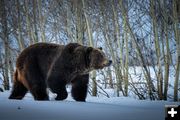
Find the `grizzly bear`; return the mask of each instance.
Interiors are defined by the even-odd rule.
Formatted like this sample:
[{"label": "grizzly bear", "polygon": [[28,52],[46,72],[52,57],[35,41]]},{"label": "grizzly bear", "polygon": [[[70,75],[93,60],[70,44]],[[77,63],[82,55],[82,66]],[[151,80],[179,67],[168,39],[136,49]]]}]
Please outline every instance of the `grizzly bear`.
[{"label": "grizzly bear", "polygon": [[70,43],[66,45],[62,45],[50,43],[37,43],[26,48],[22,52],[17,59],[16,66],[16,70],[14,74],[14,82],[12,92],[8,99],[22,99],[29,89],[35,100],[48,100],[49,98],[47,92],[48,87],[52,92],[57,94],[56,100],[63,100],[67,98],[68,94],[66,90],[66,85],[71,83],[72,87],[71,92],[73,98],[77,101],[85,101],[87,93],[89,78],[89,72],[93,70],[101,69],[110,65],[113,61],[106,59],[104,52],[100,49],[81,45],[77,43]]}]

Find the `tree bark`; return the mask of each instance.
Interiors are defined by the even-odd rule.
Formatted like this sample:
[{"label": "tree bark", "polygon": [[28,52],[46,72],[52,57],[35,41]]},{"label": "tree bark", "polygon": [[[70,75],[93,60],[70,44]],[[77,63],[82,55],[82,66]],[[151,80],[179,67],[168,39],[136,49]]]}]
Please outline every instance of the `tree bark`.
[{"label": "tree bark", "polygon": [[42,0],[37,0],[38,3],[37,4],[38,11],[39,19],[40,23],[39,21],[39,27],[40,31],[41,41],[44,42],[46,41],[45,34],[45,27],[44,29],[45,25],[45,22],[44,17],[46,17],[42,15],[42,11],[43,13],[42,8]]},{"label": "tree bark", "polygon": [[5,71],[4,82],[3,80],[4,84],[4,88],[5,90],[9,90],[9,74],[8,76],[9,72],[9,55],[10,57],[9,42],[8,30],[7,15],[7,11],[5,7],[6,6],[5,4],[5,0],[0,0],[0,15],[1,19],[0,20],[1,20],[2,28],[2,37],[4,45],[5,58],[5,62],[4,67]]},{"label": "tree bark", "polygon": [[[75,15],[76,13],[76,38],[77,42],[83,44],[84,32],[84,25],[83,18],[84,20],[83,15],[85,11],[82,10],[83,3],[82,2],[84,1],[80,0],[76,0],[76,5],[75,3],[76,7],[75,13],[76,11]],[[83,8],[85,8],[84,6]]]},{"label": "tree bark", "polygon": [[149,72],[145,63],[145,61],[140,48],[136,40],[136,38],[131,29],[130,25],[126,16],[127,16],[123,5],[122,4],[122,0],[119,1],[119,2],[122,12],[124,18],[127,26],[128,32],[129,30],[130,35],[132,38],[134,44],[137,51],[137,53],[139,57],[141,65],[143,68],[143,72],[145,76],[147,82],[148,88],[148,93],[151,100],[155,100],[155,95],[152,93],[155,92],[155,88],[150,75],[150,72]]},{"label": "tree bark", "polygon": [[26,28],[27,32],[30,42],[30,44],[33,44],[34,42],[32,31],[30,27],[30,25],[31,27],[29,14],[28,1],[26,0],[24,2],[24,6],[26,21]]},{"label": "tree bark", "polygon": [[18,41],[17,39],[19,46],[21,52],[25,47],[23,42],[24,40],[22,38],[22,28],[21,23],[22,23],[21,19],[20,10],[20,5],[19,0],[16,0],[16,7],[18,15],[18,24],[17,22],[18,26],[18,31],[17,29],[18,33]]},{"label": "tree bark", "polygon": [[154,0],[151,0],[150,3],[150,8],[152,19],[153,31],[154,35],[155,47],[157,59],[157,68],[158,66],[157,70],[158,68],[157,80],[157,84],[159,99],[162,100],[163,98],[163,84],[162,71],[161,62],[161,58],[160,54],[161,55],[159,42],[158,31],[157,22],[156,18],[155,13],[156,12],[154,8],[155,8],[155,5]]},{"label": "tree bark", "polygon": [[[168,24],[167,20],[168,22],[168,16],[166,8],[167,4],[166,6],[166,0],[164,0],[162,6],[163,10],[162,13],[164,17],[163,24],[164,30],[161,32],[164,33],[165,39],[165,44],[163,46],[163,48],[166,48],[164,56],[165,71],[164,76],[164,84],[163,99],[166,100],[167,100],[168,87],[169,81],[169,72],[170,60],[170,56],[169,41]],[[162,43],[164,43],[164,42],[163,40]]]},{"label": "tree bark", "polygon": [[[86,13],[85,9],[86,7],[84,0],[82,0],[83,10],[83,11],[85,18],[87,29],[88,36],[89,42],[89,46],[93,46],[92,47],[94,46],[92,34],[92,30],[88,16]],[[92,71],[92,81],[93,85],[92,90],[92,96],[97,96],[97,88],[96,75],[96,71]]]},{"label": "tree bark", "polygon": [[33,42],[36,43],[39,41],[38,33],[37,24],[37,1],[35,0],[33,0],[33,23],[34,31],[33,38]]},{"label": "tree bark", "polygon": [[176,72],[175,76],[174,89],[174,101],[178,101],[178,84],[180,81],[179,77],[180,73],[180,32],[178,24],[178,20],[177,9],[177,4],[175,4],[179,1],[178,0],[174,0],[173,3],[173,15],[174,21],[173,19],[174,27],[174,31],[176,43]]}]

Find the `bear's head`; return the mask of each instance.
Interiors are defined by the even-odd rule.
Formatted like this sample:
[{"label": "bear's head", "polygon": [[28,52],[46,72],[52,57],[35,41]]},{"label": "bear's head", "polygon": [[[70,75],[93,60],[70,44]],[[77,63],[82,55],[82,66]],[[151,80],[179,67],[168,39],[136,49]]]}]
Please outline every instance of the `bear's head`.
[{"label": "bear's head", "polygon": [[67,52],[63,52],[65,53],[63,58],[66,58],[63,63],[67,63],[67,66],[72,68],[73,71],[74,69],[77,73],[84,74],[85,74],[93,70],[102,69],[105,67],[110,66],[112,62],[112,61],[108,59],[105,55],[105,54],[102,50],[102,48],[95,48],[86,46],[76,43],[68,43],[70,44],[66,45],[65,50]]},{"label": "bear's head", "polygon": [[86,60],[88,60],[85,62],[88,62],[89,67],[91,70],[96,69],[104,69],[102,68],[107,67],[111,65],[112,64],[112,60],[110,60],[106,57],[104,51],[103,53],[102,48],[99,48],[87,47],[86,54],[86,58],[87,56]]}]

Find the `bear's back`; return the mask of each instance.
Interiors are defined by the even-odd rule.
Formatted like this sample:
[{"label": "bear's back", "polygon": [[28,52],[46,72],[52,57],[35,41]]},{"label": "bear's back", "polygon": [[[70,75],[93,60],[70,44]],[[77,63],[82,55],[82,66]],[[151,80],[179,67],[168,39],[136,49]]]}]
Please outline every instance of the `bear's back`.
[{"label": "bear's back", "polygon": [[44,66],[48,65],[44,63],[50,62],[59,54],[61,54],[61,52],[64,48],[64,45],[55,44],[51,43],[37,43],[32,45],[31,45],[23,50],[18,57],[16,62],[16,66],[18,69],[22,69],[24,64],[28,64],[30,62],[34,60],[36,60],[36,61],[41,63],[45,65]]}]

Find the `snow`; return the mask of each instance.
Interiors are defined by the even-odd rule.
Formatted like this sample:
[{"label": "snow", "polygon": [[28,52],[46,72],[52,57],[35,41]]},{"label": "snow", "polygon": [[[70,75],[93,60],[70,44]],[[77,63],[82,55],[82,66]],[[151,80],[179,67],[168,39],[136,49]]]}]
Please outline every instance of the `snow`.
[{"label": "snow", "polygon": [[11,92],[7,91],[5,92],[0,92],[0,120],[14,120],[18,119],[23,120],[164,120],[165,118],[165,105],[175,105],[180,104],[175,102],[155,101],[148,101],[142,100],[144,101],[136,100],[131,98],[121,97],[113,97],[109,98],[103,97],[94,97],[88,96],[87,98],[87,102],[77,102],[72,99],[69,94],[67,99],[63,101],[55,101],[54,99],[55,95],[51,93],[50,94],[51,101],[34,101],[31,95],[27,94],[23,100],[9,100],[8,97],[10,93]]},{"label": "snow", "polygon": [[[9,100],[8,97],[11,91],[0,92],[0,120],[40,120],[165,120],[165,105],[180,105],[180,103],[176,102],[170,102],[170,98],[168,103],[168,101],[159,101],[141,100],[137,100],[138,98],[132,92],[131,87],[129,87],[129,97],[116,97],[116,89],[104,89],[111,98],[107,98],[104,94],[98,94],[98,97],[93,97],[88,95],[85,103],[83,102],[77,102],[72,99],[70,93],[70,88],[69,85],[67,89],[69,93],[67,100],[61,101],[55,101],[56,94],[49,92],[50,101],[35,101],[30,93],[27,94],[23,100]],[[130,82],[145,82],[144,77],[142,73],[142,67],[130,67],[129,72],[131,77]],[[171,66],[170,68],[169,83],[169,87],[168,94],[173,96],[173,92],[174,74],[175,74],[174,70]],[[156,77],[155,72],[152,67],[149,67],[152,79],[155,85],[156,83]],[[97,79],[102,81],[104,78],[98,75]],[[2,87],[2,80],[0,80],[0,87]],[[99,88],[97,92],[102,92]],[[102,85],[99,83],[100,86],[104,88],[102,83]],[[145,94],[143,90],[143,94]],[[114,81],[114,74],[113,79]],[[180,97],[180,91],[179,94]]]}]

